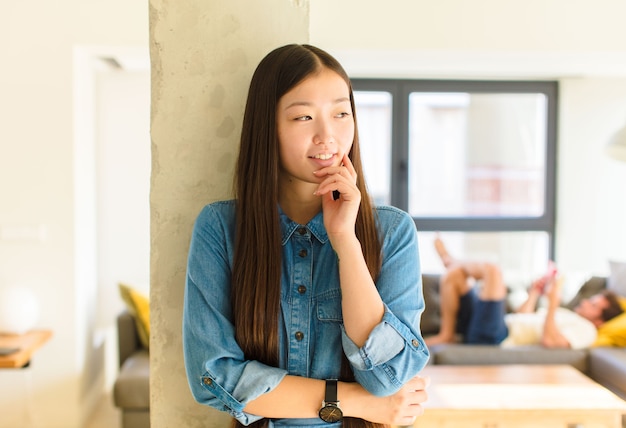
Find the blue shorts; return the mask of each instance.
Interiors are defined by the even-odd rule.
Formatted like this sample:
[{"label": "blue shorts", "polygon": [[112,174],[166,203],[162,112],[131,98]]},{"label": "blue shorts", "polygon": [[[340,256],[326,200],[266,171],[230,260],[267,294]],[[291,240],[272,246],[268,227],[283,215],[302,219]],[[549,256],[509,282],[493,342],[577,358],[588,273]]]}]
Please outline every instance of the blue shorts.
[{"label": "blue shorts", "polygon": [[473,287],[469,292],[460,298],[459,309],[457,316],[456,333],[463,335],[463,343],[470,344],[483,344],[488,345],[499,344],[508,336],[508,330],[504,321],[504,317],[506,310],[506,305],[505,300],[487,301],[481,300]]}]

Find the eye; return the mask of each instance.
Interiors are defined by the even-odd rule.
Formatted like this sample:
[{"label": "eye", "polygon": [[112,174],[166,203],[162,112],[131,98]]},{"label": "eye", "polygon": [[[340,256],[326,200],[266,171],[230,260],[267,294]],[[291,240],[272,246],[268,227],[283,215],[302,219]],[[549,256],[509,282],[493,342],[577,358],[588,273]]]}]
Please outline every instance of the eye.
[{"label": "eye", "polygon": [[308,115],[302,115],[304,116],[299,116],[294,118],[295,121],[307,121],[312,120],[312,117]]},{"label": "eye", "polygon": [[350,115],[350,113],[348,112],[341,112],[336,115],[336,117],[341,118],[349,117]]}]

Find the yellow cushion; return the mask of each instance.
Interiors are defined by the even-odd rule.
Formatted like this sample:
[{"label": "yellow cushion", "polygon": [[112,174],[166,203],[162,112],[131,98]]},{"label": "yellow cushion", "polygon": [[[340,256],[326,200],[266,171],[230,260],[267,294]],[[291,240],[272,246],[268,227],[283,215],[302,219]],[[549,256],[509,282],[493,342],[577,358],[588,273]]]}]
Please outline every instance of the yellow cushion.
[{"label": "yellow cushion", "polygon": [[[594,346],[625,347],[626,347],[626,312],[625,312],[601,325],[598,330],[598,335],[593,345]],[[620,302],[621,306],[626,310],[626,298],[621,297]]]},{"label": "yellow cushion", "polygon": [[126,305],[128,310],[134,317],[137,327],[139,338],[143,346],[147,349],[149,348],[150,334],[150,313],[149,298],[144,294],[138,291],[132,287],[122,283],[119,283],[119,287],[121,296]]}]

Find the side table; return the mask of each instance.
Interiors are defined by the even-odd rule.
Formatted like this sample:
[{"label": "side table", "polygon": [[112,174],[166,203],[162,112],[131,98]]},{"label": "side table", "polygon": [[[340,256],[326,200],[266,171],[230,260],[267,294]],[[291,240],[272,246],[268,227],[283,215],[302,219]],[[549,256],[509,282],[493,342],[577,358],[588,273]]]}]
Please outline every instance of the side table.
[{"label": "side table", "polygon": [[50,339],[52,335],[51,330],[33,330],[21,335],[4,334],[0,334],[0,348],[16,348],[17,351],[7,355],[0,355],[0,368],[20,368],[28,365],[33,354],[38,349]]}]

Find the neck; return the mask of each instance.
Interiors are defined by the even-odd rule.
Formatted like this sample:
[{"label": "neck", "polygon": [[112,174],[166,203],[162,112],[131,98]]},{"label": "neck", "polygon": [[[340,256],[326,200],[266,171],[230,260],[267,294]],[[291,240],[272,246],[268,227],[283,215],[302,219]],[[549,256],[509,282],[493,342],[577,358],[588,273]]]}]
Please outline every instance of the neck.
[{"label": "neck", "polygon": [[317,185],[311,186],[306,184],[300,191],[296,191],[292,186],[281,186],[279,190],[279,204],[284,213],[292,220],[300,224],[305,225],[321,210],[322,204],[320,196],[312,195]]}]

